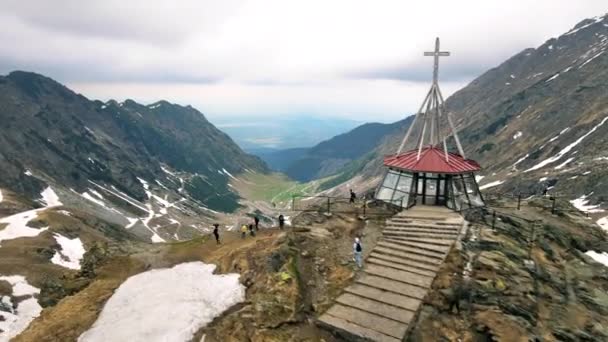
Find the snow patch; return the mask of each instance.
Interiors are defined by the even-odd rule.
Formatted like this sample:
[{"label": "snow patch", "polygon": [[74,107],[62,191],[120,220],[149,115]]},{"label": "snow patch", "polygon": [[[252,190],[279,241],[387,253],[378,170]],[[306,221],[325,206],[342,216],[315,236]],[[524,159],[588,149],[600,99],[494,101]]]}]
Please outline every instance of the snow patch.
[{"label": "snow patch", "polygon": [[517,132],[517,133],[513,135],[513,139],[515,140],[521,137],[524,134],[520,131]]},{"label": "snow patch", "polygon": [[504,183],[504,180],[498,180],[481,186],[480,185],[479,190],[482,190],[497,186]]},{"label": "snow patch", "polygon": [[479,183],[484,177],[485,179],[485,176],[481,175],[475,175],[475,181]]},{"label": "snow patch", "polygon": [[6,224],[4,229],[0,230],[0,242],[4,240],[9,240],[24,237],[33,237],[38,235],[48,229],[48,227],[42,228],[34,228],[27,226],[28,222],[36,218],[40,209],[34,209],[36,210],[31,210],[0,219],[0,224]]},{"label": "snow patch", "polygon": [[526,154],[526,155],[517,160],[511,167],[515,169],[518,164],[519,164],[529,157],[529,154]]},{"label": "snow patch", "polygon": [[539,182],[544,182],[549,178],[547,177],[543,177],[539,179]]},{"label": "snow patch", "polygon": [[554,169],[558,170],[561,169],[566,166],[566,165],[574,160],[574,157],[571,157],[569,158],[561,164],[555,167]]},{"label": "snow patch", "polygon": [[139,177],[137,177],[138,180],[142,185],[145,190],[149,190],[149,185],[147,181]]},{"label": "snow patch", "polygon": [[235,177],[225,169],[223,167],[222,170],[225,174],[231,178],[235,179],[233,180],[239,180]]},{"label": "snow patch", "polygon": [[175,176],[175,173],[174,173],[168,169],[163,166],[161,166],[161,169],[163,172],[172,176]]},{"label": "snow patch", "polygon": [[604,265],[604,266],[608,266],[608,253],[604,252],[600,253],[598,253],[594,251],[588,251],[584,254],[590,257],[595,261]]},{"label": "snow patch", "polygon": [[229,308],[245,299],[245,289],[239,282],[239,274],[216,275],[212,273],[217,266],[196,262],[178,264],[172,268],[147,271],[128,278],[115,292],[105,305],[99,317],[92,327],[78,338],[78,342],[115,341],[145,341],[150,342],[159,341],[190,341],[195,333]]},{"label": "snow patch", "polygon": [[3,200],[3,197],[1,189],[0,192],[0,204]]},{"label": "snow patch", "polygon": [[125,226],[125,229],[129,229],[133,227],[139,220],[139,218],[135,218],[127,217],[126,218],[129,223]]},{"label": "snow patch", "polygon": [[570,203],[576,208],[582,212],[587,213],[594,213],[603,212],[603,210],[599,208],[601,206],[599,205],[590,205],[588,204],[589,200],[587,198],[593,194],[593,192],[587,195],[584,195],[574,200],[571,200]]},{"label": "snow patch", "polygon": [[103,201],[94,197],[87,192],[85,192],[81,194],[81,196],[90,201],[96,204],[105,208],[109,209]]},{"label": "snow patch", "polygon": [[[523,172],[527,172],[539,169],[560,159],[585,139],[585,138],[593,133],[607,121],[608,121],[608,116],[606,116],[600,123],[595,126],[588,132],[569,145],[564,148],[560,151],[554,156],[543,161]],[[565,130],[561,132],[565,132]]]},{"label": "snow patch", "polygon": [[544,82],[547,83],[557,78],[560,74],[561,73],[557,73],[551,77]]},{"label": "snow patch", "polygon": [[25,169],[27,170],[23,173],[27,176],[33,176],[32,172],[28,169]]},{"label": "snow patch", "polygon": [[608,216],[606,217],[600,218],[597,222],[598,225],[604,230],[608,232]]},{"label": "snow patch", "polygon": [[71,269],[80,270],[81,266],[80,263],[85,253],[85,250],[81,240],[78,238],[70,239],[59,234],[54,234],[54,238],[61,247],[61,250],[55,253],[51,260],[52,263]]},{"label": "snow patch", "polygon": [[38,303],[37,299],[32,296],[41,292],[38,288],[31,286],[23,276],[15,275],[11,276],[0,276],[0,280],[8,282],[12,287],[12,297],[29,296],[24,300],[20,301],[17,307],[13,309],[11,299],[7,296],[1,297],[1,301],[13,310],[8,312],[2,311],[3,321],[0,321],[0,341],[8,341],[18,335],[27,328],[31,321],[40,315],[42,308]]},{"label": "snow patch", "polygon": [[578,67],[579,69],[583,67],[590,62],[601,55],[606,51],[603,50],[601,51],[587,60]]},{"label": "snow patch", "polygon": [[604,19],[601,17],[592,18],[595,20],[595,21],[588,24],[582,26],[578,28],[573,29],[564,34],[564,36],[575,34],[575,33],[588,27],[597,23],[601,22]]},{"label": "snow patch", "polygon": [[41,192],[42,200],[46,205],[48,207],[52,207],[64,205],[59,201],[59,197],[57,195],[50,186]]}]

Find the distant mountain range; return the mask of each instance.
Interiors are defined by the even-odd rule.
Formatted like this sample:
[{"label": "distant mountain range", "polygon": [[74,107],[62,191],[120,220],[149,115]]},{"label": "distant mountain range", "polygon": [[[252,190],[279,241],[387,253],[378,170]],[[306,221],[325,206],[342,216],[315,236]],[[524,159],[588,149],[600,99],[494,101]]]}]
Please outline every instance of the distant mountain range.
[{"label": "distant mountain range", "polygon": [[[588,198],[592,201],[608,201],[608,15],[582,21],[571,30],[556,38],[550,39],[537,48],[529,48],[515,55],[500,65],[488,71],[446,100],[446,108],[454,114],[467,157],[478,160],[483,167],[481,184],[494,183],[503,191],[541,192],[545,188],[574,197],[593,194]],[[382,160],[384,155],[395,153],[405,130],[395,130],[376,143],[370,156],[361,157],[346,166],[338,178],[354,183],[365,183],[369,188],[378,181],[383,172]]]},{"label": "distant mountain range", "polygon": [[366,123],[349,131],[322,142],[310,148],[301,148],[257,153],[273,169],[286,173],[290,178],[304,182],[332,175],[341,171],[346,164],[363,156],[372,150],[386,136],[401,130],[412,120],[406,119],[391,124],[375,123]]},{"label": "distant mountain range", "polygon": [[215,117],[214,122],[218,128],[227,133],[246,151],[258,155],[280,150],[294,148],[310,147],[334,136],[345,132],[359,125],[360,121],[334,117],[326,117],[311,115],[292,115],[271,117],[262,116],[258,117]]}]

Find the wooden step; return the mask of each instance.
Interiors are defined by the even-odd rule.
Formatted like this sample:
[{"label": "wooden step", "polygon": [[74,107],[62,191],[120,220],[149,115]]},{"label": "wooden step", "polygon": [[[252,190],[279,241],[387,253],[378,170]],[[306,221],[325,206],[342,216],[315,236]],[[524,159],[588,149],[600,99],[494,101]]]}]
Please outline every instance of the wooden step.
[{"label": "wooden step", "polygon": [[424,238],[428,238],[446,240],[455,240],[457,237],[457,235],[447,234],[432,233],[422,232],[404,232],[386,231],[381,232],[386,236],[399,236],[403,237]]},{"label": "wooden step", "polygon": [[352,294],[388,304],[392,305],[414,312],[417,310],[422,300],[401,294],[389,291],[386,291],[378,288],[356,283],[348,287],[345,291]]},{"label": "wooden step", "polygon": [[423,249],[415,248],[394,243],[384,240],[382,240],[377,243],[377,247],[378,246],[389,248],[400,251],[419,255],[424,256],[430,258],[434,258],[439,260],[443,260],[444,253],[438,252],[434,252],[428,251]]},{"label": "wooden step", "polygon": [[428,251],[443,254],[447,254],[451,246],[445,245],[440,245],[442,246],[430,244],[417,242],[413,242],[406,240],[402,240],[392,239],[384,236],[383,241],[386,241],[397,244],[425,250]]},{"label": "wooden step", "polygon": [[430,244],[428,245],[433,245],[441,247],[449,247],[449,248],[453,245],[454,241],[454,240],[433,239],[431,238],[408,237],[395,236],[385,236],[384,239],[398,240],[412,242]]},{"label": "wooden step", "polygon": [[390,248],[386,248],[381,246],[377,246],[379,247],[374,248],[373,252],[386,255],[409,260],[421,263],[427,264],[433,267],[437,267],[441,262],[441,260],[434,258],[429,258],[416,254],[398,251]]},{"label": "wooden step", "polygon": [[410,322],[414,315],[412,311],[405,310],[385,303],[348,293],[345,293],[336,299],[338,303],[365,311],[387,318],[407,324]]},{"label": "wooden step", "polygon": [[330,327],[330,329],[338,329],[344,333],[352,340],[353,336],[360,337],[374,341],[383,342],[400,342],[402,338],[395,338],[381,333],[374,330],[357,325],[341,318],[335,317],[329,314],[323,314],[317,321],[320,325],[324,325]]},{"label": "wooden step", "polygon": [[421,227],[415,226],[409,226],[405,227],[401,226],[389,225],[384,228],[383,231],[389,230],[400,231],[411,231],[430,232],[434,232],[454,234],[459,234],[460,230],[458,229],[438,228]]},{"label": "wooden step", "polygon": [[457,230],[461,228],[462,224],[455,223],[441,222],[427,222],[429,221],[417,222],[408,220],[391,219],[387,220],[387,225],[394,225],[406,227],[423,227],[434,228],[453,229]]},{"label": "wooden step", "polygon": [[436,265],[431,265],[426,263],[422,263],[411,260],[380,253],[372,252],[369,257],[370,258],[380,259],[388,262],[418,269],[422,271],[436,272],[440,266]]},{"label": "wooden step", "polygon": [[[362,284],[380,291],[380,293],[390,292],[413,299],[421,300],[426,296],[427,290],[416,286],[368,274],[362,274],[356,281],[356,283],[350,286],[358,284]],[[400,303],[404,304],[400,306],[398,302],[393,302],[393,304],[410,310],[413,302],[407,304],[410,306],[404,306],[405,301]]]},{"label": "wooden step", "polygon": [[413,273],[394,269],[382,266],[372,264],[368,264],[363,271],[368,274],[374,275],[401,282],[417,286],[424,288],[429,288],[434,278]]},{"label": "wooden step", "polygon": [[357,309],[339,304],[334,304],[326,313],[332,316],[340,318],[356,324],[363,327],[376,331],[395,338],[403,338],[407,329],[407,325],[402,323]]},{"label": "wooden step", "polygon": [[409,272],[425,276],[431,277],[435,277],[435,272],[432,271],[422,270],[418,268],[388,261],[378,258],[371,257],[366,260],[367,264],[368,263],[379,265]]}]

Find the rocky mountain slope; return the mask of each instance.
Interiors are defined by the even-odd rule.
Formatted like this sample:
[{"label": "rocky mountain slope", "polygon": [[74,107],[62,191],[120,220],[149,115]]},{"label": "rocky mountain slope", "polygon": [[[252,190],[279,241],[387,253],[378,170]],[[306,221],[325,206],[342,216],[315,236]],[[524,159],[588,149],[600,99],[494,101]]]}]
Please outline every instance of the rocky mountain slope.
[{"label": "rocky mountain slope", "polygon": [[[522,51],[495,68],[489,70],[446,100],[446,108],[454,114],[467,157],[479,161],[483,168],[481,175],[485,176],[481,184],[501,184],[496,189],[511,192],[540,192],[547,186],[553,191],[575,198],[592,193],[589,201],[602,201],[608,198],[608,85],[608,16],[584,20],[562,36],[550,39],[540,46]],[[359,175],[351,183],[375,184],[383,173],[382,160],[384,155],[394,154],[405,131],[401,130],[386,137],[386,141],[374,150],[373,157],[356,166],[358,172],[348,171],[351,175]]]},{"label": "rocky mountain slope", "polygon": [[237,174],[247,172],[264,172],[268,169],[259,158],[245,154],[228,136],[213,126],[200,112],[189,106],[185,107],[162,101],[146,106],[127,99],[124,103],[91,101],[47,77],[32,73],[18,71],[0,78],[0,168],[3,172],[0,182],[0,188],[28,200],[35,207],[42,191],[51,185],[64,205],[86,211],[109,222],[129,228],[131,232],[144,238],[158,241],[192,236],[201,230],[204,224],[219,212],[232,212],[239,207],[239,197],[228,184]]}]

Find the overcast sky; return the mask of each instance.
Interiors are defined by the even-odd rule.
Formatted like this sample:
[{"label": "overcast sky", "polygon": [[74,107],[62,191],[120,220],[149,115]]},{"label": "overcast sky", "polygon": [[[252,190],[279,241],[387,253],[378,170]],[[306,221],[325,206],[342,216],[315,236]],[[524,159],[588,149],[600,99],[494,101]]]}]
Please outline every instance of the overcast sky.
[{"label": "overcast sky", "polygon": [[352,0],[200,1],[107,0],[101,1],[59,0],[47,1],[1,0],[0,73],[5,74],[16,69],[34,71],[50,76],[92,99],[133,99],[147,104],[162,99],[195,106],[213,120],[229,116],[243,116],[308,114],[349,117],[359,120],[394,121],[416,110],[429,84],[432,70],[432,58],[423,57],[423,51],[432,50],[435,36],[441,37],[442,49],[451,51],[452,56],[441,60],[440,79],[443,92],[449,95],[486,70],[527,47],[534,47],[568,30],[583,19],[608,12],[607,0],[531,0],[361,1]]}]

